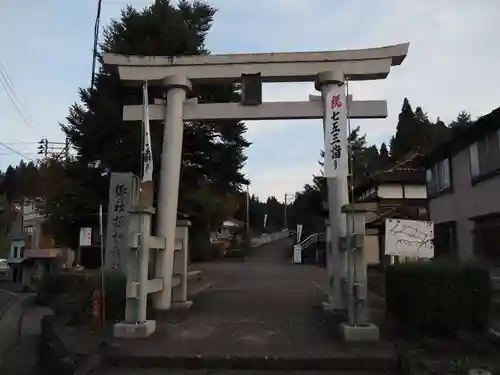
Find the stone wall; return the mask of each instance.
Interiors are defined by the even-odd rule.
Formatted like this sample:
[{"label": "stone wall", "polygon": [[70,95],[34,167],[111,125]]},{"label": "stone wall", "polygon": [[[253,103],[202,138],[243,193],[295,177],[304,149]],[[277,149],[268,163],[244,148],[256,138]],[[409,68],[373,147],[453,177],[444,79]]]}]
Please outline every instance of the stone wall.
[{"label": "stone wall", "polygon": [[279,240],[284,239],[290,236],[290,232],[287,230],[283,230],[281,231],[268,234],[264,234],[257,237],[252,238],[251,241],[251,245],[252,247],[256,247],[264,245],[274,241],[278,241]]}]

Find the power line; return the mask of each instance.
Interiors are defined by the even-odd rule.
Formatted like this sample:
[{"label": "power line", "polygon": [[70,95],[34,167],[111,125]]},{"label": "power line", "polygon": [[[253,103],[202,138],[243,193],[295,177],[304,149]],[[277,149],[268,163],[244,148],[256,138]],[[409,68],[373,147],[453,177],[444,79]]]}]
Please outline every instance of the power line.
[{"label": "power line", "polygon": [[23,145],[36,144],[39,142],[35,141],[13,141],[9,142],[3,142],[3,144],[6,144],[11,146],[18,145]]},{"label": "power line", "polygon": [[4,142],[0,142],[0,146],[2,146],[14,153],[21,157],[30,161],[34,161],[33,159],[20,152],[8,145],[3,143]]},{"label": "power line", "polygon": [[14,107],[27,126],[31,127],[40,137],[42,136],[34,124],[26,117],[21,108],[21,103],[15,92],[12,81],[9,76],[2,62],[0,60],[0,83],[5,92],[6,92],[9,99],[12,103]]}]

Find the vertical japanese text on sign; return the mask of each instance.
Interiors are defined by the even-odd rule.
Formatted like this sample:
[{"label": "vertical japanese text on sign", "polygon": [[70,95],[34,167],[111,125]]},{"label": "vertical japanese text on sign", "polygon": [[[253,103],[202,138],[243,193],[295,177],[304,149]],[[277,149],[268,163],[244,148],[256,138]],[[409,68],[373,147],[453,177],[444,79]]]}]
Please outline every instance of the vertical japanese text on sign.
[{"label": "vertical japanese text on sign", "polygon": [[325,126],[325,177],[337,177],[341,168],[346,168],[347,160],[347,128],[346,119],[347,117],[345,89],[343,86],[332,85],[324,98],[325,112],[324,124]]},{"label": "vertical japanese text on sign", "polygon": [[107,220],[106,233],[105,266],[109,271],[118,272],[126,271],[126,259],[125,255],[127,250],[130,216],[130,210],[132,203],[132,198],[135,194],[134,186],[135,176],[130,173],[112,173],[111,177],[109,193],[108,216]]},{"label": "vertical japanese text on sign", "polygon": [[117,184],[115,190],[116,198],[114,202],[113,216],[112,221],[112,227],[113,249],[114,256],[113,258],[117,261],[112,266],[114,270],[118,269],[121,260],[120,247],[123,236],[123,232],[122,229],[125,225],[124,220],[125,198],[126,199],[128,189],[122,184]]}]

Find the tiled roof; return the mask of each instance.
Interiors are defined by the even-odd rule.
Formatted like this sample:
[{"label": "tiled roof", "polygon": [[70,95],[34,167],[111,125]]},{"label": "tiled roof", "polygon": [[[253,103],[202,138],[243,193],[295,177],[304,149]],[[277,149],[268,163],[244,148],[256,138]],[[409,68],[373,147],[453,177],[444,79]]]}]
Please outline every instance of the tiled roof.
[{"label": "tiled roof", "polygon": [[401,161],[387,169],[377,171],[373,173],[361,182],[355,186],[354,191],[355,195],[359,195],[364,191],[373,186],[383,183],[396,183],[419,184],[425,184],[425,170],[419,166],[422,155],[418,149],[412,151]]}]

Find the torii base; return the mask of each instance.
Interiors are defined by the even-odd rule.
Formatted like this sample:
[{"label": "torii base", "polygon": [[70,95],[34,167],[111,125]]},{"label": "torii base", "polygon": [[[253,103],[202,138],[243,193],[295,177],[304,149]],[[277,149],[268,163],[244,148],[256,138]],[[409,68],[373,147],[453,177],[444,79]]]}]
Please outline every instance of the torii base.
[{"label": "torii base", "polygon": [[115,324],[113,332],[115,338],[146,338],[150,336],[155,332],[156,326],[156,320],[148,320],[140,323],[134,323],[120,322]]},{"label": "torii base", "polygon": [[188,310],[192,307],[193,303],[192,301],[183,301],[181,302],[172,302],[171,307],[172,310],[183,311]]},{"label": "torii base", "polygon": [[362,326],[352,326],[347,323],[341,323],[340,329],[341,337],[347,342],[378,342],[380,338],[379,335],[379,328],[375,325],[370,323],[366,325]]}]

